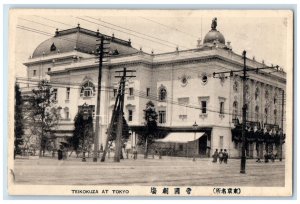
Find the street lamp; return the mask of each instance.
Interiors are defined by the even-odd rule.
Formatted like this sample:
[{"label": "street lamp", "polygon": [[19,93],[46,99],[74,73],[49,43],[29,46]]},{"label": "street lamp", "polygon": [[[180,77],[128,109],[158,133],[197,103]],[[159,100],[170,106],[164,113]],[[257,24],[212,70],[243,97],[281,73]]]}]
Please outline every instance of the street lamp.
[{"label": "street lamp", "polygon": [[82,110],[84,123],[84,127],[83,140],[82,145],[83,153],[82,162],[86,162],[85,151],[86,151],[85,146],[85,142],[86,130],[87,132],[86,128],[86,124],[85,124],[88,119],[89,115],[88,109],[89,107],[85,102],[82,106]]},{"label": "street lamp", "polygon": [[198,126],[196,122],[196,120],[194,124],[193,123],[194,136],[194,140],[195,144],[193,157],[193,161],[195,161],[196,152],[197,144],[195,141],[196,139],[196,131]]}]

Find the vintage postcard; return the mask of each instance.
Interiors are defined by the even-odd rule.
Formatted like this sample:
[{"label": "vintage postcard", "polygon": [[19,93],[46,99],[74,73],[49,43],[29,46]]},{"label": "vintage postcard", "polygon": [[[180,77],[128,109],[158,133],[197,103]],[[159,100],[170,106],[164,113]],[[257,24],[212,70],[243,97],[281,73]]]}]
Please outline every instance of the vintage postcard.
[{"label": "vintage postcard", "polygon": [[63,195],[88,196],[291,196],[293,191],[293,86],[293,12],[289,10],[140,10],[78,9],[10,9],[9,16],[9,95],[8,186],[9,195]]}]

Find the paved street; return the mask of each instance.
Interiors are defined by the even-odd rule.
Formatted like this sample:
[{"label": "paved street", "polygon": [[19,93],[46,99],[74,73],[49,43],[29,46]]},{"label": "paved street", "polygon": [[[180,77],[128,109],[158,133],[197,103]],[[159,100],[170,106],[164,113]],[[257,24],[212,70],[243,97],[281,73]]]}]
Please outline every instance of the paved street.
[{"label": "paved street", "polygon": [[210,158],[198,159],[194,163],[191,158],[179,158],[165,157],[161,160],[156,157],[155,159],[150,158],[146,160],[140,155],[138,160],[127,159],[123,160],[119,163],[114,163],[111,158],[104,163],[93,163],[90,157],[85,163],[79,158],[68,158],[68,160],[60,161],[50,158],[44,158],[35,160],[21,159],[15,160],[15,178],[17,183],[24,184],[59,184],[82,185],[153,185],[168,185],[213,186],[280,186],[284,186],[284,161],[280,162],[278,161],[267,163],[256,163],[255,160],[247,160],[246,174],[239,174],[240,164],[240,160],[234,159],[230,159],[227,165],[226,164],[212,163]]}]

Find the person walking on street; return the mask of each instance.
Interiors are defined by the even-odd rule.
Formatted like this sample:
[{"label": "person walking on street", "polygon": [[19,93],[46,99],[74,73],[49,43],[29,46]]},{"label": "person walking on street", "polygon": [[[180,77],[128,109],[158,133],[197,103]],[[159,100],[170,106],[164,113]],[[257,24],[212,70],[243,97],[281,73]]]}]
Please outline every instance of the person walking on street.
[{"label": "person walking on street", "polygon": [[227,164],[228,157],[228,153],[226,149],[224,149],[223,158],[224,163]]},{"label": "person walking on street", "polygon": [[63,155],[62,146],[60,146],[58,150],[58,160],[62,160],[63,159]]},{"label": "person walking on street", "polygon": [[211,162],[216,163],[217,162],[218,156],[218,149],[216,149],[212,157],[213,157],[213,161]]},{"label": "person walking on street", "polygon": [[133,159],[136,160],[137,158],[137,150],[135,146],[133,148]]},{"label": "person walking on street", "polygon": [[221,149],[218,155],[219,159],[219,160],[220,165],[223,161],[223,149]]}]

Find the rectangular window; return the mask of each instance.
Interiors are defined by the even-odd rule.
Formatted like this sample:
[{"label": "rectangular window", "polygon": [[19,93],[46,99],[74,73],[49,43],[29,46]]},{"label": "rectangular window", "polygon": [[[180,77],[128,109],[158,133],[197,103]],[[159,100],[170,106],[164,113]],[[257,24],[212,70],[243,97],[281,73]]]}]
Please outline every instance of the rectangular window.
[{"label": "rectangular window", "polygon": [[65,115],[66,113],[66,119],[69,119],[69,111],[66,111]]},{"label": "rectangular window", "polygon": [[207,109],[209,102],[209,96],[202,96],[198,97],[198,100],[200,108],[200,117],[206,117],[207,115]]},{"label": "rectangular window", "polygon": [[57,100],[57,89],[53,89],[53,99],[56,100]]},{"label": "rectangular window", "polygon": [[219,142],[219,146],[221,150],[223,147],[223,143],[224,137],[222,136],[220,136],[219,140],[220,138]]},{"label": "rectangular window", "polygon": [[150,88],[147,88],[146,91],[146,95],[149,96],[150,94]]},{"label": "rectangular window", "polygon": [[224,102],[222,100],[220,103],[220,114],[224,114]]},{"label": "rectangular window", "polygon": [[133,94],[133,88],[129,88],[129,95],[132,96]]},{"label": "rectangular window", "polygon": [[187,97],[183,97],[185,98],[178,98],[178,103],[179,107],[178,108],[179,117],[182,121],[183,120],[187,119],[187,106],[189,103],[189,98]]},{"label": "rectangular window", "polygon": [[66,87],[66,100],[69,100],[70,98],[70,87]]},{"label": "rectangular window", "polygon": [[33,70],[33,76],[36,76],[36,70]]},{"label": "rectangular window", "polygon": [[207,101],[201,101],[201,113],[205,114],[206,112],[207,105]]},{"label": "rectangular window", "polygon": [[128,110],[128,121],[132,121],[133,117],[133,111],[132,110]]},{"label": "rectangular window", "polygon": [[166,111],[159,111],[159,123],[161,124],[166,123]]},{"label": "rectangular window", "polygon": [[113,89],[113,96],[116,97],[117,95],[117,89]]},{"label": "rectangular window", "polygon": [[84,96],[87,97],[91,97],[92,95],[92,90],[90,89],[85,89],[84,92]]},{"label": "rectangular window", "polygon": [[48,72],[52,71],[51,70],[51,68],[48,68]]}]

